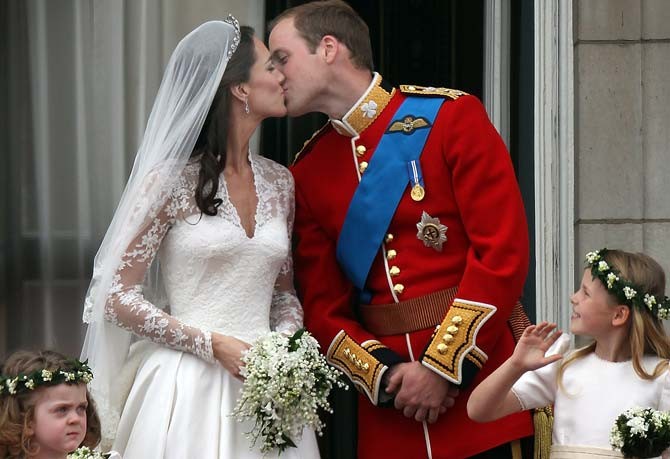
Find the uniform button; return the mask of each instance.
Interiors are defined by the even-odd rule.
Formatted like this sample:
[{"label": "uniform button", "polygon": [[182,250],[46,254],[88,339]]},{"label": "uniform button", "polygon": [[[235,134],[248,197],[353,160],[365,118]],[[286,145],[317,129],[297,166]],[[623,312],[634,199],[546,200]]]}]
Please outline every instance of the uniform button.
[{"label": "uniform button", "polygon": [[451,343],[454,339],[453,335],[447,333],[443,335],[442,339],[446,344]]},{"label": "uniform button", "polygon": [[361,174],[364,173],[368,166],[368,163],[365,161],[364,161],[359,164],[359,170]]},{"label": "uniform button", "polygon": [[400,269],[396,266],[392,266],[389,271],[390,275],[394,277],[399,275],[400,273]]},{"label": "uniform button", "polygon": [[411,91],[417,90],[416,89],[416,87],[414,86],[408,86],[407,88]]},{"label": "uniform button", "polygon": [[451,319],[451,322],[456,325],[460,324],[462,321],[463,320],[461,316],[457,315]]},{"label": "uniform button", "polygon": [[396,250],[395,250],[392,249],[387,251],[387,255],[386,256],[388,260],[392,260],[396,258],[397,254]]},{"label": "uniform button", "polygon": [[458,331],[458,327],[452,325],[448,327],[447,328],[447,332],[451,334],[456,334]]},{"label": "uniform button", "polygon": [[359,157],[364,155],[367,150],[365,146],[361,145],[358,145],[356,148],[356,153]]},{"label": "uniform button", "polygon": [[403,284],[395,284],[393,288],[396,293],[401,294],[402,294],[405,288]]},{"label": "uniform button", "polygon": [[385,242],[388,243],[392,242],[394,239],[394,235],[390,233],[388,233],[385,238]]},{"label": "uniform button", "polygon": [[437,345],[437,349],[440,354],[444,354],[447,352],[448,348],[447,344],[441,343]]}]

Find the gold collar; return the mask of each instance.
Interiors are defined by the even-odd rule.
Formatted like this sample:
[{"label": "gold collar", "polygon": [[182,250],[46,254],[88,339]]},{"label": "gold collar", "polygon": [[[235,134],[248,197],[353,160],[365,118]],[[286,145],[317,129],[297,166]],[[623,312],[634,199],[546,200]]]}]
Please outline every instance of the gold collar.
[{"label": "gold collar", "polygon": [[381,75],[375,72],[372,81],[370,85],[358,101],[354,105],[344,116],[341,120],[329,119],[334,128],[339,134],[351,137],[356,137],[374,122],[388,104],[395,93],[395,88],[392,89],[390,93],[381,87],[382,79]]}]

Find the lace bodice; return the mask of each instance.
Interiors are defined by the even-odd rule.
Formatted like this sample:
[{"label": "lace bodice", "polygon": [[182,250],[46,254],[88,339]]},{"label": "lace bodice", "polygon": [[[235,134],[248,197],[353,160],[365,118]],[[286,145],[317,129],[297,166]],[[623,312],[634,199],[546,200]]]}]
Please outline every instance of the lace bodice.
[{"label": "lace bodice", "polygon": [[[290,240],[294,213],[294,182],[287,169],[265,158],[249,154],[258,202],[256,210],[254,235],[248,238],[228,194],[222,173],[217,194],[222,201],[216,216],[202,215],[194,201],[199,169],[198,163],[188,163],[177,182],[151,211],[146,223],[129,246],[116,273],[105,310],[105,319],[140,336],[175,349],[189,352],[213,363],[211,332],[217,332],[251,342],[271,329],[291,333],[302,326],[302,310],[294,291]],[[142,286],[148,269],[157,254],[170,313],[160,309],[145,298]]]}]

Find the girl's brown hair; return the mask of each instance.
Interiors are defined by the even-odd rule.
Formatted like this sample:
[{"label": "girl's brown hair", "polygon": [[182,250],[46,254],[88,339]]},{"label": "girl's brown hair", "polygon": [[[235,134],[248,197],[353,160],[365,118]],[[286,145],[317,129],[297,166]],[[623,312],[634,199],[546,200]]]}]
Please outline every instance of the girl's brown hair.
[{"label": "girl's brown hair", "polygon": [[[11,459],[16,459],[34,456],[39,452],[39,446],[35,443],[29,427],[34,418],[35,405],[38,394],[46,387],[40,387],[31,392],[20,392],[12,396],[6,392],[0,396],[0,458]],[[17,351],[6,360],[0,369],[0,374],[14,377],[20,374],[29,374],[42,369],[53,371],[59,369],[67,371],[74,370],[72,360],[61,354],[53,351]],[[100,442],[101,434],[101,427],[99,418],[92,398],[87,389],[87,433],[81,445],[93,448]]]},{"label": "girl's brown hair", "polygon": [[[635,371],[640,378],[647,380],[655,379],[667,369],[670,356],[670,341],[664,329],[662,322],[647,309],[629,306],[631,319],[629,323],[629,339],[630,353]],[[661,266],[652,258],[644,254],[608,249],[603,257],[610,267],[618,271],[621,276],[639,288],[641,292],[663,298],[665,294],[665,274]],[[563,374],[567,365],[595,351],[595,342],[587,346],[579,349],[574,352],[560,364],[558,374],[559,386],[564,389],[561,383]],[[656,355],[662,359],[657,365],[652,373],[647,372],[642,363],[644,354]],[[608,292],[608,299],[611,306],[619,305],[619,301],[615,295]]]}]

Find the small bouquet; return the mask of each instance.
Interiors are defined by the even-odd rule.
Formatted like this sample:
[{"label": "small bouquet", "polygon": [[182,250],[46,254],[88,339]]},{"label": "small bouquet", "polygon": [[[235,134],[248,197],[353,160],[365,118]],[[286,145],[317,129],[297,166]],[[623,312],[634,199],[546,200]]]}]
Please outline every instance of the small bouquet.
[{"label": "small bouquet", "polygon": [[[112,457],[112,453],[103,453],[96,451],[90,449],[90,448],[84,446],[77,449],[73,452],[67,455],[67,459],[107,459]],[[116,457],[120,457],[117,454]]]},{"label": "small bouquet", "polygon": [[670,446],[670,413],[659,411],[649,408],[635,407],[627,410],[617,418],[610,434],[610,442],[613,448],[622,452],[625,457],[648,458],[660,456],[664,450]]},{"label": "small bouquet", "polygon": [[290,337],[278,332],[272,332],[257,340],[242,359],[245,364],[241,372],[245,380],[240,397],[232,414],[238,421],[254,420],[255,426],[247,435],[254,445],[262,437],[261,452],[265,454],[276,448],[280,453],[289,447],[295,447],[305,427],[310,428],[320,434],[324,424],[319,417],[319,409],[332,413],[332,409],[328,400],[328,395],[334,386],[349,388],[346,384],[340,380],[341,372],[328,365],[324,356],[320,353],[317,341],[302,328]]}]

